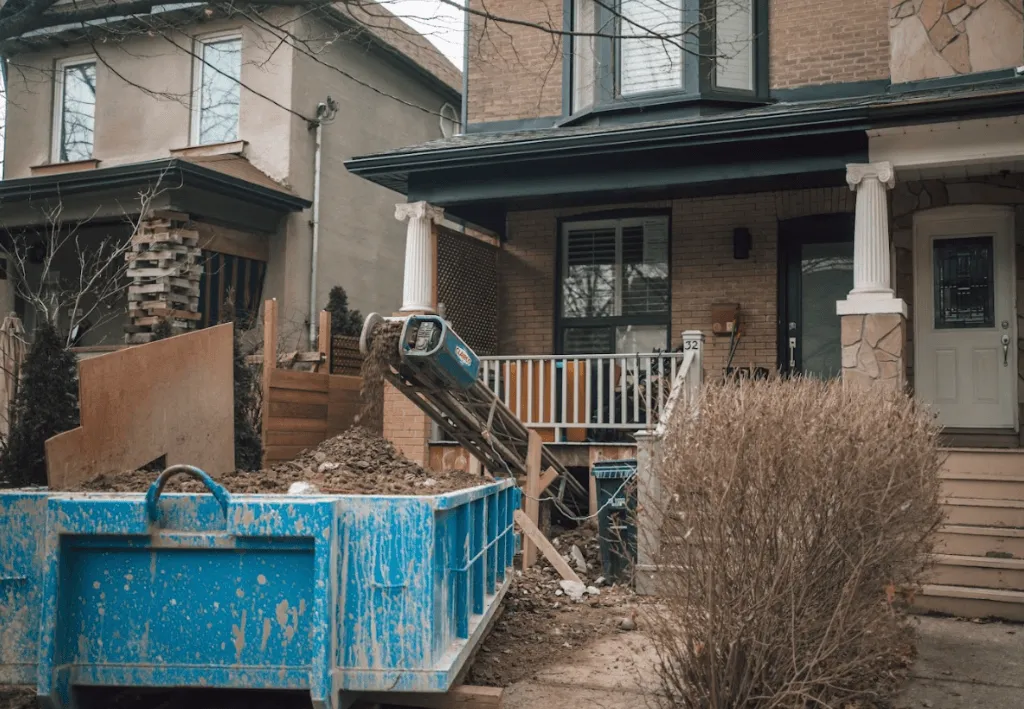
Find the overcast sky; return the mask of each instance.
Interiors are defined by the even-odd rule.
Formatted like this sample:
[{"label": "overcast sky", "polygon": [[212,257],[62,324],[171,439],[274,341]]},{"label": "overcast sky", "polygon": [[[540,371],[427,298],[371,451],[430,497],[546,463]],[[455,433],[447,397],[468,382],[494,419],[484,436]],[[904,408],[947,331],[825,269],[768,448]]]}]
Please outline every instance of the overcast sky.
[{"label": "overcast sky", "polygon": [[461,70],[463,63],[463,36],[464,20],[461,10],[438,0],[377,0],[392,12],[402,18],[431,41]]}]

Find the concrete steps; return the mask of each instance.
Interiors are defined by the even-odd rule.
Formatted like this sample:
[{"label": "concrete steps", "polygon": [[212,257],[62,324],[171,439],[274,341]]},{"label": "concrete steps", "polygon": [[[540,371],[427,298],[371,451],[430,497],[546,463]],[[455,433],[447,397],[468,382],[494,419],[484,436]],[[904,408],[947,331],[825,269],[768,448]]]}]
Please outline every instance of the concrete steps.
[{"label": "concrete steps", "polygon": [[914,608],[922,612],[934,612],[966,617],[994,617],[1024,622],[1024,450],[951,449],[948,453],[941,475],[942,504],[947,519],[936,535],[936,551],[922,591],[915,597]]}]

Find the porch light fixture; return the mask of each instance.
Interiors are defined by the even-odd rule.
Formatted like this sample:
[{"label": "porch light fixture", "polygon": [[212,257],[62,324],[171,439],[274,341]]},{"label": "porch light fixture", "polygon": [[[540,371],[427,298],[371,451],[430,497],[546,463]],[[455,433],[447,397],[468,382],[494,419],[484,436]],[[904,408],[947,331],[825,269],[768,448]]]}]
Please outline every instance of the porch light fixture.
[{"label": "porch light fixture", "polygon": [[741,260],[745,260],[749,258],[750,251],[752,244],[752,237],[749,229],[745,227],[738,227],[733,230],[733,253],[734,259]]}]

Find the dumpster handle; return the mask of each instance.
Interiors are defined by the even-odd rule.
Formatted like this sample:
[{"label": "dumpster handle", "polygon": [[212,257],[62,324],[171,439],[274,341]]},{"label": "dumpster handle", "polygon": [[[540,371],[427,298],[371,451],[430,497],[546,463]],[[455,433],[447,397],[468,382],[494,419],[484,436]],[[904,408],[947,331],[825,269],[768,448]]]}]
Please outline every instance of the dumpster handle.
[{"label": "dumpster handle", "polygon": [[205,472],[197,467],[188,465],[173,465],[164,470],[149,488],[146,495],[146,506],[149,518],[152,522],[156,522],[158,515],[157,503],[164,487],[171,477],[184,473],[203,482],[218,502],[226,515],[230,497],[228,491],[222,486],[216,482]]}]

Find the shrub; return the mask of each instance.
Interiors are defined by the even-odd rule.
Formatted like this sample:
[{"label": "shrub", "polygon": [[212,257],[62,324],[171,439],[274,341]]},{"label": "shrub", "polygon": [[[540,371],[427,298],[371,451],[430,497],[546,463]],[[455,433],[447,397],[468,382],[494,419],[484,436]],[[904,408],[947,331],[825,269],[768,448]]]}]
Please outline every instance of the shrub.
[{"label": "shrub", "polygon": [[247,362],[245,349],[242,345],[240,329],[236,326],[234,330],[233,355],[235,462],[236,470],[254,471],[260,469],[262,457],[262,441],[260,431],[262,402],[260,377],[257,367]]},{"label": "shrub", "polygon": [[905,394],[855,389],[837,382],[774,379],[712,385],[705,391],[698,416],[679,409],[654,455],[654,470],[662,485],[659,506],[661,544],[656,554],[659,588],[664,598],[649,623],[660,658],[659,674],[667,704],[688,709],[841,706],[858,701],[874,701],[889,691],[890,669],[906,659],[908,634],[898,591],[917,585],[930,553],[930,536],[940,522],[937,432],[933,419]]},{"label": "shrub", "polygon": [[77,364],[75,356],[65,346],[65,340],[51,324],[44,322],[36,331],[34,340],[22,366],[22,378],[13,404],[10,429],[6,445],[0,458],[0,477],[15,486],[30,485],[45,485],[47,481],[45,442],[48,438],[77,426],[79,422]]},{"label": "shrub", "polygon": [[331,312],[331,336],[343,335],[360,337],[363,324],[363,318],[359,310],[349,310],[347,292],[340,286],[335,286],[330,290],[328,300],[325,310]]}]

